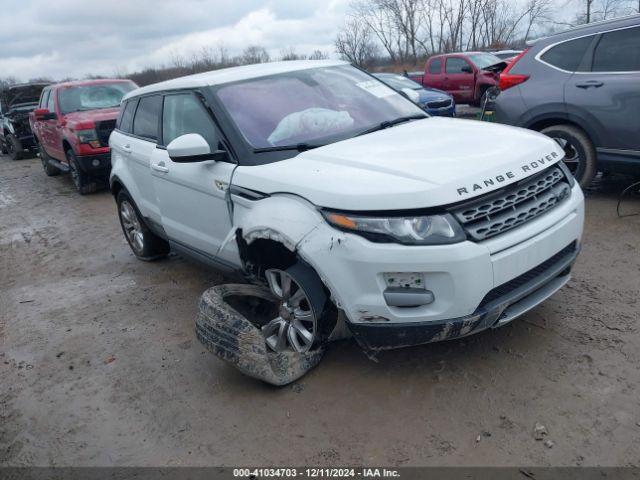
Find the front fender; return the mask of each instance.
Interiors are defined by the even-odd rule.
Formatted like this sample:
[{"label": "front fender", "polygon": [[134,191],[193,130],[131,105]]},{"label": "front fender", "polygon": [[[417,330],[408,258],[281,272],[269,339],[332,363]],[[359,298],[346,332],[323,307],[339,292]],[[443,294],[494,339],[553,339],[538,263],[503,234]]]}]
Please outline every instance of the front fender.
[{"label": "front fender", "polygon": [[324,221],[322,216],[313,204],[302,198],[291,194],[280,194],[253,201],[234,196],[234,229],[241,229],[243,239],[249,244],[257,239],[262,238],[278,241],[290,250],[295,251],[298,245],[306,235]]}]

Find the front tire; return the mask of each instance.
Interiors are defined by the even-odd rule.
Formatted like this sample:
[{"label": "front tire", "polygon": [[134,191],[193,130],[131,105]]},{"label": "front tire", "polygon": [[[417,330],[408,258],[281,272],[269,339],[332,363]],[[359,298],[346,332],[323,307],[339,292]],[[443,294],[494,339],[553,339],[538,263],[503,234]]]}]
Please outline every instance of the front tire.
[{"label": "front tire", "polygon": [[597,170],[597,157],[595,147],[585,132],[578,128],[571,125],[561,124],[545,128],[540,132],[555,140],[565,152],[565,163],[582,188],[589,186],[596,174]]},{"label": "front tire", "polygon": [[66,153],[72,179],[76,188],[81,195],[85,195],[97,191],[97,183],[91,179],[89,175],[84,172],[80,167],[74,152],[70,148]]},{"label": "front tire", "polygon": [[19,139],[12,134],[8,134],[6,137],[7,148],[9,156],[13,160],[20,160],[24,158],[22,145]]},{"label": "front tire", "polygon": [[135,256],[141,260],[148,261],[167,256],[170,251],[169,243],[153,233],[145,224],[135,204],[129,195],[123,190],[118,193],[117,198],[118,215],[123,232],[128,243]]}]

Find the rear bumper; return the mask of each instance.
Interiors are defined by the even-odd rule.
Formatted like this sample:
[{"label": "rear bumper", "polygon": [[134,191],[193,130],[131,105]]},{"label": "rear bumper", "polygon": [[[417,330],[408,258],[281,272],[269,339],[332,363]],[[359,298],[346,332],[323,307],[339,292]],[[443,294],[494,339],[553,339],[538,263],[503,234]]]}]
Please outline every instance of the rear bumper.
[{"label": "rear bumper", "polygon": [[349,323],[349,327],[359,344],[367,349],[373,350],[398,348],[457,338],[476,333],[489,328],[495,328],[506,324],[543,302],[568,282],[570,278],[570,270],[578,255],[580,248],[577,243],[573,242],[541,265],[488,293],[474,313],[462,317],[434,322],[422,322],[375,324]]},{"label": "rear bumper", "polygon": [[81,169],[86,173],[95,176],[108,176],[111,169],[111,157],[110,153],[102,153],[104,154],[88,155],[83,155],[75,156]]}]

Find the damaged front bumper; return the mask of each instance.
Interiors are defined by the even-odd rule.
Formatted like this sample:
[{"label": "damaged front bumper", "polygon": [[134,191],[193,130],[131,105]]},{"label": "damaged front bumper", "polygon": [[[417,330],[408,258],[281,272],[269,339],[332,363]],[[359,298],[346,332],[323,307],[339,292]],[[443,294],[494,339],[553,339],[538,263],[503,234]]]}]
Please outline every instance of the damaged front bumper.
[{"label": "damaged front bumper", "polygon": [[389,349],[457,338],[480,332],[485,329],[499,327],[511,321],[544,301],[556,292],[569,281],[571,268],[579,252],[579,245],[572,243],[541,266],[512,280],[509,285],[499,287],[491,291],[485,298],[491,298],[488,302],[483,302],[473,314],[454,319],[429,322],[393,323],[350,323],[349,326],[355,338],[361,346],[369,350]]},{"label": "damaged front bumper", "polygon": [[[389,243],[374,243],[356,235],[338,231],[325,224],[320,224],[297,245],[298,254],[313,266],[331,292],[332,299],[346,315],[350,329],[359,343],[367,349],[388,349],[421,344],[460,337],[505,324],[542,302],[562,287],[570,279],[570,269],[578,254],[583,227],[584,197],[576,184],[570,197],[558,207],[515,229],[490,239],[478,242],[466,241],[449,245],[425,246],[406,246]],[[423,276],[422,295],[417,295],[419,288],[398,289],[389,287],[389,273]]]}]

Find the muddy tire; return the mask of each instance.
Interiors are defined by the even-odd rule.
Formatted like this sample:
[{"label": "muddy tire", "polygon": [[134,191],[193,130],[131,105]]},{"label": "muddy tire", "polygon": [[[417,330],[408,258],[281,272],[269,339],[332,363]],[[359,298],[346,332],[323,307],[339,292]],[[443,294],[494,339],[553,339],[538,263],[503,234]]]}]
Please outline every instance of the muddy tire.
[{"label": "muddy tire", "polygon": [[241,298],[242,304],[250,304],[252,300],[263,307],[269,304],[277,313],[278,300],[267,287],[241,284],[226,284],[213,287],[205,291],[201,297],[196,322],[196,335],[200,342],[217,357],[231,364],[246,375],[276,386],[286,385],[300,378],[319,363],[324,353],[324,348],[319,346],[309,351],[301,353],[291,351],[275,352],[267,347],[261,328],[270,316],[269,312],[264,313],[264,319],[258,319],[258,314],[248,313],[242,314],[228,302],[235,298]]},{"label": "muddy tire", "polygon": [[38,143],[39,154],[42,165],[46,175],[49,176],[58,176],[61,172],[59,169],[50,163],[50,158],[44,149],[41,144]]},{"label": "muddy tire", "polygon": [[8,152],[7,148],[5,144],[6,138],[6,133],[5,136],[5,140],[1,140],[0,138],[0,154],[8,154]]},{"label": "muddy tire", "polygon": [[97,189],[97,184],[94,179],[93,179],[81,169],[73,150],[69,149],[66,153],[66,155],[69,165],[71,176],[74,184],[78,192],[82,195],[84,195],[95,192]]},{"label": "muddy tire", "polygon": [[13,160],[20,160],[24,158],[24,154],[22,145],[19,139],[12,134],[8,134],[6,137],[7,148],[9,156]]},{"label": "muddy tire", "polygon": [[575,178],[582,188],[589,186],[597,172],[597,156],[595,148],[593,144],[585,132],[578,128],[571,125],[560,124],[548,127],[540,132],[555,140],[562,147],[565,152],[565,163]]},{"label": "muddy tire", "polygon": [[118,194],[116,200],[118,211],[118,215],[125,238],[135,256],[139,259],[145,261],[150,261],[165,257],[170,253],[170,247],[167,241],[153,233],[146,225],[136,205],[126,191],[122,190]]}]

